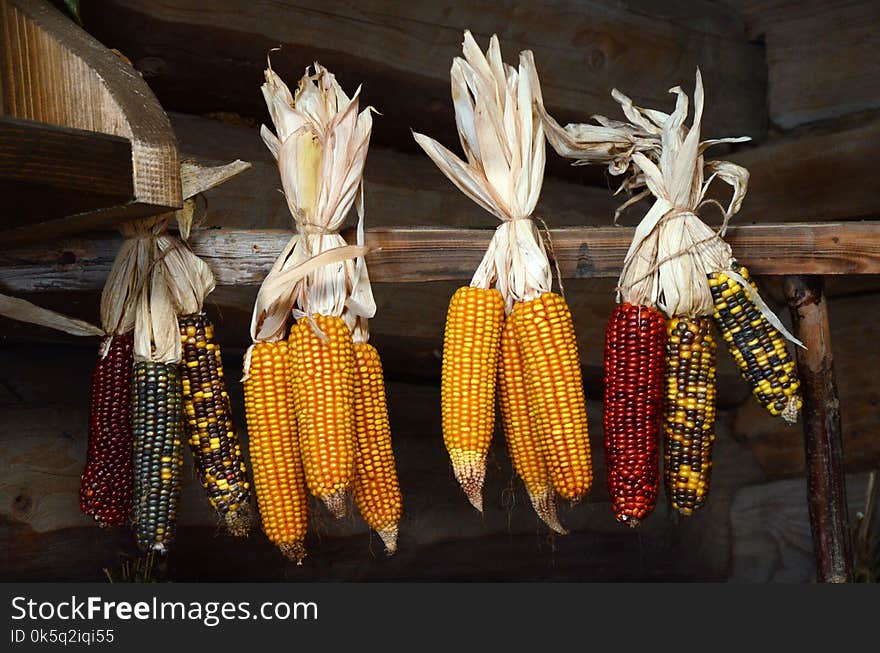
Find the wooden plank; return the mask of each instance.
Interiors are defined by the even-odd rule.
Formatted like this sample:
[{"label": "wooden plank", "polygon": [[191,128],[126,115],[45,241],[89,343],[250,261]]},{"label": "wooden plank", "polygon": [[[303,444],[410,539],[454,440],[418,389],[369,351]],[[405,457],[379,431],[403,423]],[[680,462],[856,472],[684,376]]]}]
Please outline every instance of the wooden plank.
[{"label": "wooden plank", "polygon": [[[804,500],[805,481],[802,477],[761,483],[741,487],[734,496],[730,511],[732,553],[729,574],[729,581],[752,583],[783,582],[810,583],[817,580],[808,506]],[[847,474],[846,481],[849,490],[848,512],[853,517],[864,508],[869,473]]]},{"label": "wooden plank", "polygon": [[[0,71],[2,78],[4,112],[13,117],[77,129],[119,136],[130,141],[131,200],[117,205],[117,210],[86,211],[69,213],[63,217],[50,216],[42,221],[40,237],[105,225],[143,213],[156,213],[179,207],[181,203],[178,149],[166,115],[141,77],[134,69],[99,43],[44,0],[0,0]],[[7,243],[34,237],[30,229],[6,229],[0,235]]]},{"label": "wooden plank", "polygon": [[[223,121],[185,114],[171,113],[170,118],[184,157],[205,161],[224,162],[240,158],[252,163],[252,169],[205,193],[206,204],[204,226],[230,228],[292,229],[292,217],[280,189],[278,167],[259,135],[258,129],[227,118]],[[414,226],[454,226],[491,227],[497,225],[497,219],[458,191],[423,153],[404,153],[372,144],[367,158],[365,172],[365,200],[367,225],[371,227]],[[544,183],[540,201],[536,212],[555,227],[584,225],[584,219],[592,219],[596,225],[609,224],[620,199],[612,196],[607,187],[592,187],[548,177]]]},{"label": "wooden plank", "polygon": [[497,30],[508,62],[521,50],[531,48],[535,54],[548,107],[560,121],[583,120],[596,112],[619,116],[619,108],[609,95],[616,84],[644,106],[672,107],[667,90],[676,84],[691,85],[699,64],[707,83],[707,133],[762,136],[766,126],[765,71],[762,46],[747,41],[743,22],[735,11],[703,0],[657,3],[644,0],[501,4],[490,0],[453,0],[395,3],[392,11],[384,0],[309,0],[192,2],[188,0],[94,0],[82,6],[83,21],[92,34],[129,56],[167,108],[191,113],[234,112],[264,121],[268,118],[258,89],[269,48],[281,46],[272,64],[287,81],[299,79],[305,66],[317,60],[335,72],[346,90],[364,84],[363,98],[383,113],[373,132],[372,143],[416,150],[409,129],[430,133],[448,145],[457,144],[449,88],[449,68],[453,58],[460,55],[463,30],[469,27],[482,45]]},{"label": "wooden plank", "polygon": [[[734,223],[825,221],[867,218],[880,214],[880,184],[874,183],[873,162],[880,137],[880,118],[840,125],[832,129],[802,129],[752,148],[739,150],[728,157],[751,171],[748,196]],[[252,170],[207,193],[205,225],[229,228],[288,228],[292,221],[282,194],[273,190],[280,187],[277,168],[255,127],[231,119],[217,120],[173,112],[170,117],[185,157],[219,162],[242,158],[254,164]],[[423,153],[409,154],[373,145],[365,164],[367,224],[372,227],[409,226],[493,226],[496,219],[455,189]],[[612,196],[606,181],[599,187],[546,176],[537,213],[545,218],[552,227],[609,225],[622,198]],[[623,222],[633,224],[648,210],[645,202],[628,210]],[[706,208],[706,214],[712,219],[715,215]],[[717,197],[724,199],[725,188]]]},{"label": "wooden plank", "polygon": [[125,138],[0,116],[0,190],[4,199],[4,210],[0,220],[0,229],[24,226],[34,219],[43,220],[126,203],[133,199],[130,142]]},{"label": "wooden plank", "polygon": [[739,0],[728,3],[745,16],[750,36],[762,39],[766,45],[768,73],[768,96],[770,117],[773,122],[786,129],[809,122],[834,118],[854,112],[880,107],[880,82],[876,62],[880,39],[876,26],[880,20],[880,6],[872,0],[849,0],[834,2],[823,0]]},{"label": "wooden plank", "polygon": [[785,290],[796,334],[806,347],[796,349],[799,375],[801,379],[804,403],[803,422],[807,475],[807,493],[818,582],[839,583],[851,582],[853,578],[853,562],[847,506],[846,483],[843,470],[843,450],[838,392],[835,377],[827,305],[824,297],[822,277],[791,275],[785,279]]},{"label": "wooden plank", "polygon": [[880,119],[874,117],[859,120],[854,118],[830,128],[802,128],[754,148],[741,150],[729,156],[730,160],[746,167],[751,172],[748,192],[742,211],[734,220],[737,225],[769,219],[775,222],[798,222],[818,220],[846,220],[875,217],[880,209],[880,186],[873,171],[877,154],[876,142],[880,142]]},{"label": "wooden plank", "polygon": [[[875,274],[880,272],[880,222],[862,222],[741,226],[729,228],[728,239],[739,259],[757,274]],[[372,280],[400,283],[469,279],[485,251],[493,230],[461,229],[399,228],[368,230],[365,243],[375,249],[368,257]],[[12,293],[58,290],[95,290],[101,288],[120,244],[120,235],[103,233],[86,238],[69,238],[52,243],[8,249],[0,253],[0,287]],[[211,229],[194,232],[190,242],[195,253],[207,261],[216,274],[218,285],[243,286],[260,284],[277,255],[292,234],[279,230],[235,230]],[[634,230],[624,227],[583,227],[552,230],[552,244],[564,278],[616,277]]]}]

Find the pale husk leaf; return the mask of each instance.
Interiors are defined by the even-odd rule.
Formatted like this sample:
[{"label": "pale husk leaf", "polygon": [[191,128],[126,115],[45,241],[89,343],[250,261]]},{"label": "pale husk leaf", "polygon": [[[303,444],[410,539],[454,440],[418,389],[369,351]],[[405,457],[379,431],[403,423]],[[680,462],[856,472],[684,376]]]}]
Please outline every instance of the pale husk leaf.
[{"label": "pale husk leaf", "polygon": [[28,323],[47,327],[76,336],[105,336],[105,331],[99,327],[85,321],[69,317],[57,312],[40,307],[28,301],[18,298],[0,294],[0,314],[8,318]]},{"label": "pale husk leaf", "polygon": [[[254,342],[284,338],[291,316],[317,314],[341,316],[347,310],[355,320],[359,317],[370,318],[375,311],[369,280],[362,259],[368,250],[363,245],[362,189],[364,168],[372,126],[371,107],[358,111],[360,88],[349,98],[329,71],[316,63],[312,74],[307,70],[293,94],[269,66],[262,90],[275,126],[274,134],[264,125],[261,130],[264,142],[277,160],[283,189],[297,232],[281,253],[261,286],[253,311],[251,333]],[[338,232],[356,201],[358,205],[358,246],[348,246]]]},{"label": "pale husk leaf", "polygon": [[530,299],[550,289],[552,281],[551,269],[543,243],[531,218],[540,195],[545,163],[544,126],[535,110],[535,97],[540,91],[533,55],[528,51],[521,52],[517,68],[503,64],[497,36],[493,36],[484,55],[469,32],[465,31],[462,49],[464,57],[453,60],[450,75],[457,128],[464,155],[463,160],[436,141],[422,134],[414,133],[415,140],[438,167],[456,187],[481,207],[502,221],[493,238],[471,282],[473,286],[487,288],[496,285],[509,303]]}]

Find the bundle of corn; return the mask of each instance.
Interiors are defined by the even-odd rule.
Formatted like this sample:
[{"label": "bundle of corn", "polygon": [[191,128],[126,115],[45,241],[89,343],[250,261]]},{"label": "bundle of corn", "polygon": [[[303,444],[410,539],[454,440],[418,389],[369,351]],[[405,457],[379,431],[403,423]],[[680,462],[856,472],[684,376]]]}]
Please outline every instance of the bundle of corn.
[{"label": "bundle of corn", "polygon": [[[655,203],[638,225],[623,267],[617,297],[624,302],[612,315],[606,348],[606,388],[605,419],[610,488],[616,514],[621,521],[635,525],[653,509],[657,488],[657,441],[663,412],[665,484],[673,508],[687,516],[705,503],[709,486],[715,412],[715,345],[708,318],[713,315],[741,370],[757,397],[773,413],[794,420],[800,406],[794,369],[780,332],[799,345],[764,303],[722,238],[730,218],[739,211],[747,190],[748,171],[727,161],[704,161],[703,152],[714,144],[744,142],[747,137],[699,141],[704,100],[702,80],[697,70],[692,126],[685,126],[689,100],[679,86],[670,90],[678,99],[672,114],[636,107],[628,97],[615,90],[612,96],[620,103],[629,123],[597,117],[598,125],[569,125],[563,129],[539,106],[551,142],[558,153],[585,163],[607,163],[611,174],[625,175],[621,188],[635,195],[618,209],[615,220],[626,207],[651,195]],[[650,333],[622,329],[623,314],[644,313],[629,304],[645,305],[650,316],[646,321]],[[724,220],[718,233],[707,226],[696,213],[707,202],[720,207]],[[727,207],[705,197],[715,178],[731,185],[734,194]],[[642,413],[627,408],[628,392],[649,406],[650,420],[640,427]],[[650,362],[639,359],[633,348],[645,346],[653,352]],[[643,376],[651,370],[650,383],[619,381],[628,375]],[[665,358],[666,397],[661,392]],[[662,311],[672,319],[665,326]]]},{"label": "bundle of corn", "polygon": [[416,141],[460,190],[501,221],[469,286],[457,290],[448,310],[444,342],[442,382],[443,437],[457,478],[471,503],[480,511],[487,455],[494,427],[494,399],[497,374],[504,427],[515,470],[523,480],[539,516],[556,531],[563,532],[555,513],[555,494],[573,502],[580,499],[591,489],[592,473],[583,387],[573,324],[564,297],[551,292],[552,276],[545,245],[531,216],[537,203],[543,180],[545,149],[542,123],[534,113],[533,102],[541,94],[531,51],[521,52],[518,69],[504,64],[496,35],[484,55],[468,31],[464,34],[463,57],[453,60],[451,75],[456,121],[466,162],[424,134],[415,134]]},{"label": "bundle of corn", "polygon": [[[359,306],[351,297],[359,279],[353,259],[367,252],[363,245],[348,246],[338,232],[355,201],[362,196],[362,176],[372,123],[369,107],[358,114],[358,92],[349,99],[331,73],[316,63],[314,74],[305,73],[294,95],[269,66],[262,89],[276,132],[262,126],[262,137],[279,165],[283,189],[298,231],[281,253],[258,293],[250,328],[254,344],[245,357],[245,393],[258,503],[266,535],[289,557],[301,560],[304,550],[302,543],[307,529],[306,490],[323,501],[333,515],[344,517],[355,478],[356,442],[355,398],[356,384],[356,360],[351,328],[342,314],[358,317]],[[299,319],[284,344],[291,315]],[[286,371],[279,370],[282,351],[287,350]],[[361,241],[363,232],[361,220],[358,233]]]},{"label": "bundle of corn", "polygon": [[167,553],[175,535],[183,460],[184,426],[183,394],[179,364],[183,355],[177,320],[177,314],[194,312],[214,286],[213,276],[207,266],[166,229],[170,218],[166,215],[126,225],[124,232],[128,237],[121,249],[117,259],[133,262],[143,281],[140,287],[131,288],[131,277],[121,276],[108,279],[110,301],[123,299],[130,291],[134,297],[134,365],[132,389],[132,416],[134,483],[134,525],[136,540],[142,552]]}]

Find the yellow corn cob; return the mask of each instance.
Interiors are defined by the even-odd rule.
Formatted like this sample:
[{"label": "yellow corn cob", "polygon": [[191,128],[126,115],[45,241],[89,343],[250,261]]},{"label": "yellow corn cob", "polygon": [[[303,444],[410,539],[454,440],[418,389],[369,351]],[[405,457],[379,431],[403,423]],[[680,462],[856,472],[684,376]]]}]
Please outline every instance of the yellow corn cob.
[{"label": "yellow corn cob", "polygon": [[288,345],[286,341],[256,343],[252,350],[249,377],[244,384],[246,416],[249,438],[249,449],[256,493],[263,528],[268,538],[289,558],[300,562],[305,555],[303,542],[307,531],[308,513],[307,496],[292,401]]},{"label": "yellow corn cob", "polygon": [[664,414],[664,473],[667,496],[674,509],[684,515],[690,515],[705,503],[709,489],[712,445],[715,438],[714,429],[716,406],[716,349],[710,318],[674,317],[667,323],[666,398]]},{"label": "yellow corn cob", "polygon": [[357,442],[355,468],[354,498],[359,511],[369,526],[379,534],[390,556],[397,549],[398,524],[402,511],[402,501],[392,446],[391,431],[388,415],[382,364],[377,350],[369,343],[356,343],[354,347],[355,359],[354,411]]},{"label": "yellow corn cob", "polygon": [[556,493],[569,501],[577,501],[589,492],[592,482],[592,468],[585,401],[576,338],[570,311],[564,299],[556,293],[546,293],[535,299],[516,304],[511,315],[518,347],[522,357],[529,409]]},{"label": "yellow corn cob", "polygon": [[498,394],[504,432],[514,469],[523,481],[536,513],[551,529],[562,535],[566,532],[558,521],[554,490],[539,441],[531,422],[521,359],[514,335],[513,322],[509,317],[504,324],[501,340],[501,355],[498,367]]},{"label": "yellow corn cob", "polygon": [[355,453],[354,396],[354,352],[351,332],[341,317],[314,315],[312,319],[323,335],[323,339],[316,333],[309,319],[303,319],[292,328],[290,336],[294,384],[294,402],[304,469],[307,486],[311,494],[320,498],[335,517],[342,518],[347,513],[348,496],[353,482]]},{"label": "yellow corn cob", "polygon": [[441,390],[442,424],[444,442],[449,454],[455,476],[473,506],[482,513],[482,491],[485,475],[485,462],[494,429],[494,410],[496,373],[504,311],[503,298],[498,290],[462,286],[454,293],[448,308],[444,338]]}]

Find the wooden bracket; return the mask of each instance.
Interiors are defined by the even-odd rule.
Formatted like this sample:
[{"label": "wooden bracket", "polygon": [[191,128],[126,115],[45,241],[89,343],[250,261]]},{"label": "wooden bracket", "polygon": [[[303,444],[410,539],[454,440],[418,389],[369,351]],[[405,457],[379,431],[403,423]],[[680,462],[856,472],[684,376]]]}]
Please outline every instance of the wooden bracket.
[{"label": "wooden bracket", "polygon": [[[22,145],[45,146],[47,128],[58,127],[52,134],[55,157],[31,160],[34,165],[42,162],[45,169],[31,170],[32,185],[19,183],[5,187],[4,200],[31,209],[6,216],[0,226],[0,236],[7,244],[116,224],[122,221],[177,209],[182,205],[178,145],[167,116],[141,76],[123,58],[110,51],[44,0],[0,0],[0,97],[5,115],[22,120],[15,125]],[[126,168],[130,172],[126,178],[88,179],[89,167],[78,168],[77,144],[88,137],[82,131],[123,138],[130,146]],[[65,186],[53,187],[51,182],[64,167],[68,170],[63,183],[103,185],[91,202],[88,189],[73,193]],[[108,147],[109,140],[92,139],[91,147]],[[25,193],[20,197],[10,196],[11,189]],[[42,183],[50,188],[33,190]]]}]

